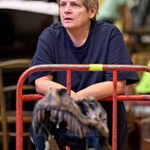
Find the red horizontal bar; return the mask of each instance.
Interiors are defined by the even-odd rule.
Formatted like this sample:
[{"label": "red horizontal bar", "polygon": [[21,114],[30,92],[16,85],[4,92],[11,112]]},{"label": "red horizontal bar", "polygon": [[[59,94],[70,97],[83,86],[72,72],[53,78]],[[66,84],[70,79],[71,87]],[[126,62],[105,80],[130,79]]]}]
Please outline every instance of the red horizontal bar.
[{"label": "red horizontal bar", "polygon": [[43,98],[43,95],[37,94],[26,94],[28,95],[23,95],[23,97],[22,98],[24,102],[37,101]]},{"label": "red horizontal bar", "polygon": [[[117,95],[117,100],[120,101],[150,101],[150,95],[119,95],[118,97]],[[26,102],[31,101],[35,101],[40,100],[43,96],[39,94],[25,94],[27,95],[23,95],[23,101]],[[108,97],[108,98],[99,99],[99,100],[104,101],[112,101],[112,97]]]}]

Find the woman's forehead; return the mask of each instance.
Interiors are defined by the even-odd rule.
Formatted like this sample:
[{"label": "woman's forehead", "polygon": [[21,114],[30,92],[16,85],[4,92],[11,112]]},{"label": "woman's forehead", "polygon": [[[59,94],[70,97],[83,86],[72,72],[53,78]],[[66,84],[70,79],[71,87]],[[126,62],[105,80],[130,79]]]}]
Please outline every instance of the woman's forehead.
[{"label": "woman's forehead", "polygon": [[78,2],[76,3],[80,2],[78,3],[83,3],[83,0],[58,0],[61,2]]}]

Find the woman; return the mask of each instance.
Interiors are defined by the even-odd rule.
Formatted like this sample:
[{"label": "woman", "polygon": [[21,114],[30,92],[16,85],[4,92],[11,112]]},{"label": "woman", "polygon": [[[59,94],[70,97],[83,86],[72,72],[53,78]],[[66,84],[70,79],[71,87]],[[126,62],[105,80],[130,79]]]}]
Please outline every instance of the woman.
[{"label": "woman", "polygon": [[[117,28],[107,23],[95,20],[98,9],[98,0],[58,0],[61,23],[57,23],[53,24],[44,30],[40,36],[38,41],[37,48],[35,54],[33,58],[32,66],[42,64],[132,64],[129,56],[128,51],[123,41],[122,35]],[[108,97],[112,95],[112,73],[108,72],[73,72],[72,77],[72,88],[71,95],[74,99],[85,98],[89,96],[92,96],[96,98],[101,98]],[[30,78],[30,82],[34,82],[36,87],[37,92],[44,95],[48,92],[50,88],[65,88],[65,83],[66,77],[64,72],[39,72],[33,74]],[[126,133],[126,115],[124,106],[122,102],[118,102],[118,107],[118,150],[123,150],[124,148]],[[135,83],[138,79],[136,74],[132,73],[120,72],[118,76],[117,90],[117,94],[123,94],[126,84],[130,84]],[[110,132],[110,137],[109,141],[111,145],[112,117],[112,109],[111,102],[101,102],[107,113],[108,117],[108,125]],[[90,141],[92,142],[87,147],[92,147],[96,150],[100,150],[99,142],[94,142]],[[33,140],[37,148],[37,149],[41,149],[45,146],[41,146],[43,139],[39,145],[34,135],[32,135]],[[85,143],[76,143],[79,149],[84,149]],[[93,141],[99,140],[100,139],[93,134]],[[69,143],[68,140],[64,145]],[[71,146],[69,147],[74,147],[75,145]]]}]

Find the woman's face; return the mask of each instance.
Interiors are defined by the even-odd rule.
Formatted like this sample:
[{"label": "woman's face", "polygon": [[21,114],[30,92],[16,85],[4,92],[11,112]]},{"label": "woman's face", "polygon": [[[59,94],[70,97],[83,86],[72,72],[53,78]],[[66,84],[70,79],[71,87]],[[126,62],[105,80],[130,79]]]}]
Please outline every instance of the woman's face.
[{"label": "woman's face", "polygon": [[88,11],[81,0],[60,0],[59,7],[60,5],[60,15],[61,21],[64,27],[68,29],[74,29],[82,27],[85,25],[87,25],[90,21],[91,17],[93,17],[92,12],[90,10]]}]

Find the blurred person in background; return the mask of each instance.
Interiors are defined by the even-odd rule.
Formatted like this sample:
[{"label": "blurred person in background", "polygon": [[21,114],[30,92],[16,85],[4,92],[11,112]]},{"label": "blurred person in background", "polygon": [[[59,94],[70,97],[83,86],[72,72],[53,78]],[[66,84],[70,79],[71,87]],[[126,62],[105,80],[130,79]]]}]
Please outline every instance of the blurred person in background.
[{"label": "blurred person in background", "polygon": [[97,16],[97,20],[101,20],[111,23],[115,24],[116,22],[117,24],[117,21],[121,20],[121,28],[119,27],[122,31],[131,29],[132,25],[132,15],[130,9],[128,5],[128,1],[126,0],[99,0],[99,10]]},{"label": "blurred person in background", "polygon": [[131,11],[132,9],[133,21],[133,25],[134,27],[138,27],[150,25],[150,16],[149,18],[150,12],[150,0],[134,0],[135,4],[134,2],[134,6],[133,4]]},{"label": "blurred person in background", "polygon": [[132,15],[129,6],[129,2],[131,2],[131,0],[99,0],[99,10],[97,16],[97,20],[102,20],[115,25],[123,32],[125,43],[127,43],[131,40],[129,35],[125,33],[125,31],[130,30],[131,30],[132,26]]}]

